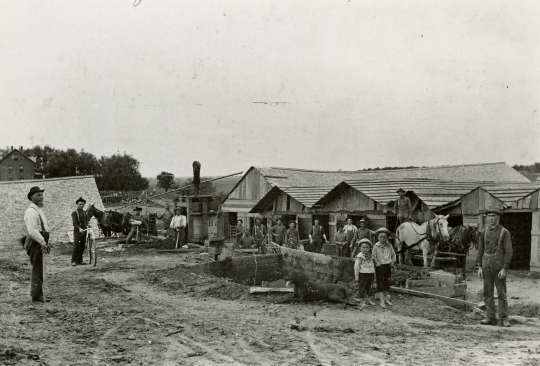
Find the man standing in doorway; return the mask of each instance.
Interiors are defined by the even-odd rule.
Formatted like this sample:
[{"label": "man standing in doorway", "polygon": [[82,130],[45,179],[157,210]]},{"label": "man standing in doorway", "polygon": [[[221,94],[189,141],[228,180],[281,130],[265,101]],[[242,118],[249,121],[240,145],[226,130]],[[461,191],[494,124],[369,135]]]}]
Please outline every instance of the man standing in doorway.
[{"label": "man standing in doorway", "polygon": [[300,249],[300,242],[299,233],[297,229],[296,228],[296,224],[294,220],[289,221],[289,228],[286,232],[284,241],[284,246],[288,248],[295,249]]},{"label": "man standing in doorway", "polygon": [[273,241],[277,244],[281,246],[284,244],[285,233],[287,229],[283,224],[283,223],[282,219],[277,219],[277,224],[273,226],[270,230],[271,234],[272,232]]},{"label": "man standing in doorway", "polygon": [[43,297],[43,259],[44,253],[49,253],[49,248],[48,244],[49,238],[48,226],[46,217],[42,209],[44,199],[43,190],[38,187],[32,187],[27,195],[28,199],[32,202],[25,212],[24,220],[28,233],[25,244],[26,251],[30,258],[30,262],[32,266],[31,285],[30,293],[33,301],[40,302],[51,301]]},{"label": "man standing in doorway", "polygon": [[314,225],[311,227],[309,235],[310,241],[310,247],[305,250],[312,252],[320,253],[322,248],[323,242],[324,237],[324,242],[328,242],[323,227],[319,223],[319,219],[314,219]]},{"label": "man standing in doorway", "polygon": [[373,247],[373,240],[374,232],[367,228],[367,222],[365,218],[362,218],[358,223],[359,227],[355,234],[355,236],[352,241],[351,248],[351,258],[355,258],[360,252],[360,241],[363,239],[367,239],[371,242]]},{"label": "man standing in doorway", "polygon": [[345,257],[349,257],[350,255],[350,250],[352,249],[353,241],[354,238],[358,229],[352,222],[352,218],[347,218],[347,223],[344,227],[344,232],[346,236],[347,245],[343,248],[343,256]]},{"label": "man standing in doorway", "polygon": [[478,266],[478,276],[483,279],[484,301],[486,308],[486,318],[481,321],[481,325],[495,325],[496,321],[495,315],[494,292],[494,286],[497,290],[499,319],[498,326],[509,327],[508,314],[507,291],[506,282],[507,272],[513,255],[513,251],[510,232],[499,224],[502,213],[497,207],[490,207],[485,213],[487,217],[487,225],[484,230],[480,235],[479,247],[476,261]]},{"label": "man standing in doorway", "polygon": [[411,202],[409,198],[405,196],[405,192],[401,187],[397,192],[400,196],[396,199],[395,208],[395,212],[397,215],[397,222],[398,220],[397,227],[403,223],[410,221],[412,217],[411,216],[413,211]]},{"label": "man standing in doorway", "polygon": [[174,215],[174,214],[170,209],[170,205],[168,202],[165,207],[165,209],[161,215],[156,215],[158,219],[163,220],[165,235],[166,238],[168,235],[168,231],[170,226],[171,220]]},{"label": "man standing in doorway", "polygon": [[182,247],[185,243],[185,229],[187,225],[187,220],[186,216],[182,215],[182,210],[178,207],[174,209],[175,215],[172,219],[170,225],[171,230],[173,230],[173,240],[175,244],[175,247]]},{"label": "man standing in doorway", "polygon": [[81,197],[76,200],[77,209],[72,212],[71,216],[74,229],[73,234],[74,240],[72,256],[71,261],[72,266],[80,265],[84,265],[83,259],[83,255],[85,248],[87,233],[86,231],[88,227],[88,219],[84,208],[86,201]]},{"label": "man standing in doorway", "polygon": [[264,242],[267,234],[267,230],[265,226],[262,222],[260,218],[256,218],[255,223],[253,229],[253,235],[252,235],[254,239],[256,248],[258,249],[259,254],[265,254],[266,252],[266,246]]}]

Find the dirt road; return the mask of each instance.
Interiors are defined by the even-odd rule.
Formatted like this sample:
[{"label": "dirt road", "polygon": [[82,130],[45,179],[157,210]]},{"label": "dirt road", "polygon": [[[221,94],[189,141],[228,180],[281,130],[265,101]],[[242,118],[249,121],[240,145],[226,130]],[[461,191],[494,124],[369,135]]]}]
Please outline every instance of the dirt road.
[{"label": "dirt road", "polygon": [[142,248],[133,246],[124,251],[103,252],[98,267],[80,266],[73,268],[69,265],[69,255],[61,250],[54,251],[48,260],[49,280],[47,289],[53,298],[52,303],[42,304],[29,301],[29,279],[30,267],[24,251],[16,251],[0,256],[0,365],[108,365],[121,364],[144,365],[475,365],[540,365],[540,327],[534,323],[516,324],[511,328],[481,327],[463,312],[445,306],[437,300],[398,296],[394,298],[395,306],[390,311],[372,307],[359,310],[351,308],[345,309],[333,304],[277,305],[272,303],[281,295],[263,296],[246,295],[247,287],[219,278],[191,273],[177,264],[198,262],[198,254],[177,254],[154,248]]}]

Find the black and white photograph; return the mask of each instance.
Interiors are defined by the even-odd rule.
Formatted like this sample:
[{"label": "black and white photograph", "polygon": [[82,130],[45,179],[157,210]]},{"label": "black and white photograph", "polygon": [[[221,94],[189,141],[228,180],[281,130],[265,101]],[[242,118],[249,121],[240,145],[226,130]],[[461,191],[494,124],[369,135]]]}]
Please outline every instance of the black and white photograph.
[{"label": "black and white photograph", "polygon": [[309,1],[185,0],[3,0],[0,10],[0,364],[58,366],[156,365],[163,366],[261,365],[265,366],[418,365],[540,365],[540,1],[316,0]]}]

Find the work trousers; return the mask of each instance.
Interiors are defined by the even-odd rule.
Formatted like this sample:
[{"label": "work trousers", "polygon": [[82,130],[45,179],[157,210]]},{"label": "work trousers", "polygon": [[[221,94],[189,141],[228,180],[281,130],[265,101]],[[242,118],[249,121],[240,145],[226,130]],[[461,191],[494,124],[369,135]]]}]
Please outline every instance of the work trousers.
[{"label": "work trousers", "polygon": [[31,245],[28,252],[30,258],[30,262],[32,266],[31,285],[30,294],[32,298],[43,296],[43,255],[41,247],[39,244],[34,242]]},{"label": "work trousers", "polygon": [[377,267],[376,268],[376,276],[377,292],[388,292],[390,289],[391,268],[391,264],[383,264]]},{"label": "work trousers", "polygon": [[497,290],[498,302],[499,321],[506,320],[508,319],[508,311],[507,294],[506,279],[500,279],[497,277],[503,266],[503,254],[492,254],[494,255],[484,254],[482,260],[483,284],[483,288],[484,292],[483,296],[486,309],[486,318],[491,320],[495,319],[494,288],[495,286]]},{"label": "work trousers", "polygon": [[358,295],[360,298],[364,298],[365,296],[369,297],[375,274],[373,273],[359,273],[358,290]]},{"label": "work trousers", "polygon": [[[137,235],[137,225],[133,225],[128,235],[126,242],[126,244],[130,244],[131,239],[135,236]],[[136,243],[139,244],[141,243],[142,235],[140,228],[139,229],[139,234],[136,239]]]},{"label": "work trousers", "polygon": [[283,246],[284,242],[284,236],[279,236],[279,235],[274,237],[274,242],[279,245],[282,246]]},{"label": "work trousers", "polygon": [[184,228],[181,228],[177,229],[173,229],[173,241],[175,244],[175,248],[176,246],[179,248],[185,245],[185,237]]},{"label": "work trousers", "polygon": [[164,219],[163,222],[165,234],[165,237],[169,236],[168,235],[170,224],[171,220],[169,219]]},{"label": "work trousers", "polygon": [[313,242],[308,250],[307,248],[306,251],[314,252],[317,253],[321,253],[323,241],[322,238],[313,236]]},{"label": "work trousers", "polygon": [[79,264],[83,262],[83,254],[85,250],[86,238],[86,231],[82,233],[79,233],[77,228],[75,231],[74,229],[74,240],[72,256],[71,261],[73,263]]}]

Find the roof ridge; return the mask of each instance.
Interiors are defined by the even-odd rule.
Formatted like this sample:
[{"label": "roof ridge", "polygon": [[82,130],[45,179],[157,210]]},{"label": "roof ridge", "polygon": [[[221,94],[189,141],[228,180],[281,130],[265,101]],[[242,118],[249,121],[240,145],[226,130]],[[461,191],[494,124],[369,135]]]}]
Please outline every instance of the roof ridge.
[{"label": "roof ridge", "polygon": [[55,181],[64,180],[79,179],[90,178],[94,178],[94,176],[92,175],[85,175],[84,176],[80,176],[58,177],[54,178],[34,179],[23,180],[5,181],[0,181],[0,184],[16,184],[32,182],[44,182]]}]

